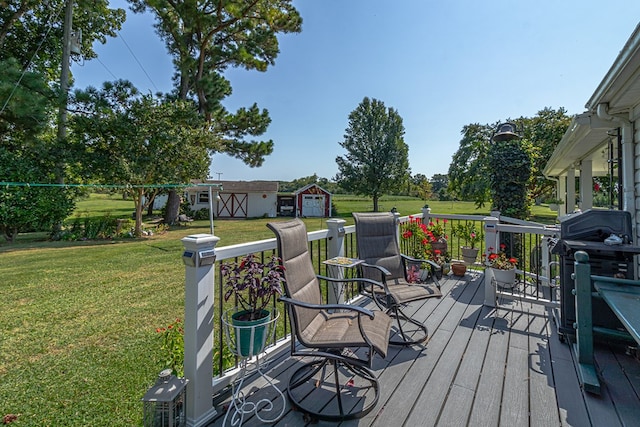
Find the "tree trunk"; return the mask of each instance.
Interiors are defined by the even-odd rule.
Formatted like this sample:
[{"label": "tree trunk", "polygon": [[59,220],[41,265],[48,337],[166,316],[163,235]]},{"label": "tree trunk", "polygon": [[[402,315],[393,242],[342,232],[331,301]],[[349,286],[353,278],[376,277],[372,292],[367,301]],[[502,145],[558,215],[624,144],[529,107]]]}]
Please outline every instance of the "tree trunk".
[{"label": "tree trunk", "polygon": [[378,196],[373,196],[373,210],[374,212],[378,212]]},{"label": "tree trunk", "polygon": [[175,224],[177,220],[179,212],[180,206],[180,198],[176,190],[173,189],[168,192],[168,199],[166,205],[164,220],[165,224]]}]

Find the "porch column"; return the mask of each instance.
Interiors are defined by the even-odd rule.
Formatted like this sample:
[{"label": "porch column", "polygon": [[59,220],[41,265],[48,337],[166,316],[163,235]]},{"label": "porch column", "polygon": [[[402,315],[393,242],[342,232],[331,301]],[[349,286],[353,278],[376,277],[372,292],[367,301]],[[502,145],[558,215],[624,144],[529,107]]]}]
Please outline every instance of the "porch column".
[{"label": "porch column", "polygon": [[633,133],[633,126],[631,122],[624,120],[622,128],[622,167],[623,175],[622,179],[623,203],[622,209],[631,213],[632,217],[632,224],[635,224],[636,213],[635,198],[635,156],[634,149],[635,147]]},{"label": "porch column", "polygon": [[567,175],[562,175],[558,177],[557,188],[556,193],[557,191],[557,198],[563,201],[563,203],[559,203],[558,216],[562,216],[567,214],[567,207],[568,203],[567,192]]},{"label": "porch column", "polygon": [[484,298],[484,305],[491,307],[496,307],[496,289],[492,282],[493,274],[487,267],[490,265],[489,258],[489,253],[492,252],[497,253],[499,250],[499,234],[496,226],[499,224],[499,218],[494,216],[484,217],[485,247],[485,252],[484,261],[485,265],[484,284],[485,297]]},{"label": "porch column", "polygon": [[213,388],[212,384],[213,368],[214,267],[215,255],[215,246],[220,238],[207,234],[194,234],[182,239],[184,250],[182,258],[185,264],[185,295],[184,370],[185,376],[189,381],[187,387],[187,404],[186,411],[187,425],[197,427],[206,425],[211,418],[217,413],[213,407]]},{"label": "porch column", "polygon": [[[347,221],[340,219],[328,219],[326,222],[329,233],[327,245],[328,258],[341,257],[345,256],[344,240],[345,236],[345,231],[344,226]],[[332,291],[328,292],[328,304],[340,303],[344,303],[344,283],[331,283]],[[344,269],[343,267],[327,265],[327,267],[330,272],[330,277],[341,279],[344,279]]]},{"label": "porch column", "polygon": [[580,167],[580,208],[583,212],[593,207],[593,181],[592,160],[588,160],[584,159],[586,160],[582,160]]},{"label": "porch column", "polygon": [[567,203],[566,205],[567,213],[571,213],[575,211],[576,198],[575,185],[575,169],[572,167],[568,169],[566,179],[566,185]]}]

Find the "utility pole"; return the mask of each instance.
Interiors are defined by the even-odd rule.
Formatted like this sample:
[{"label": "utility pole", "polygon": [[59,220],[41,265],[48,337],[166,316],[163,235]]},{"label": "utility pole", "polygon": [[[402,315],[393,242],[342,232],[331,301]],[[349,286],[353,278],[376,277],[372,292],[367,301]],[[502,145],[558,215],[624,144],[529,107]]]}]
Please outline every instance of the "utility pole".
[{"label": "utility pole", "polygon": [[[61,93],[58,116],[57,140],[60,145],[66,138],[67,134],[66,130],[67,114],[68,88],[69,83],[71,43],[73,0],[67,0],[65,8],[65,14],[63,30],[63,47],[61,68],[60,81],[60,89]],[[64,165],[61,160],[56,167],[56,182],[60,184],[64,184]]]},{"label": "utility pole", "polygon": [[[58,119],[57,138],[58,145],[61,146],[66,139],[67,134],[66,130],[67,114],[68,89],[70,69],[71,34],[72,24],[73,0],[66,0],[65,13],[63,32],[63,47],[60,80],[60,92]],[[57,184],[64,184],[64,175],[65,165],[62,159],[57,162],[54,173]],[[62,222],[58,221],[53,227],[55,234],[59,233],[62,227]]]}]

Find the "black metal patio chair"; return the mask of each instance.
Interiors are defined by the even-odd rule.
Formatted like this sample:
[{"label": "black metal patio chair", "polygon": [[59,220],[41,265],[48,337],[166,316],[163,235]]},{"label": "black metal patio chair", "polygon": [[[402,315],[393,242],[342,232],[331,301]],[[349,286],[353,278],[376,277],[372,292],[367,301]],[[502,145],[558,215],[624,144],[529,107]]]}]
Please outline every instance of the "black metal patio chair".
[{"label": "black metal patio chair", "polygon": [[307,230],[303,222],[297,218],[289,221],[273,222],[266,224],[276,235],[279,255],[285,270],[284,296],[280,298],[287,306],[292,330],[291,355],[313,357],[311,361],[303,364],[292,373],[287,386],[287,393],[292,405],[303,412],[319,419],[335,421],[362,417],[371,411],[377,403],[380,391],[378,380],[371,369],[374,354],[386,357],[392,319],[382,311],[371,311],[362,307],[345,304],[323,304],[320,280],[331,282],[355,282],[363,279],[335,279],[316,275],[308,248]]},{"label": "black metal patio chair", "polygon": [[[400,252],[396,219],[392,212],[381,212],[379,213],[353,213],[356,229],[356,241],[358,258],[365,262],[358,265],[361,277],[373,280],[382,283],[382,287],[372,286],[366,282],[360,283],[360,291],[374,300],[377,305],[396,320],[396,338],[392,337],[390,343],[396,345],[408,345],[422,343],[428,339],[428,330],[424,324],[411,318],[402,308],[412,302],[432,297],[441,297],[440,284],[435,273],[440,267],[434,261],[417,259],[405,255]],[[420,265],[426,268],[431,283],[410,283],[407,277],[410,265]]]}]

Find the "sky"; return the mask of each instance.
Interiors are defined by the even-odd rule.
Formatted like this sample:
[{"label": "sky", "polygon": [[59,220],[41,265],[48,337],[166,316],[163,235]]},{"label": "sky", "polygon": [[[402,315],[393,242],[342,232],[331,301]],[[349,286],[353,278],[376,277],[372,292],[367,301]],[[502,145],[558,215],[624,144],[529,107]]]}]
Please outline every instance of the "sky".
[{"label": "sky", "polygon": [[[491,124],[523,116],[531,117],[546,107],[565,108],[570,115],[582,113],[587,102],[640,21],[640,0],[629,0],[489,0],[293,0],[303,19],[302,33],[279,35],[280,54],[266,72],[229,69],[224,73],[234,91],[223,103],[231,111],[254,104],[268,110],[272,121],[266,133],[257,139],[274,141],[274,148],[261,167],[252,168],[224,154],[214,154],[209,177],[224,180],[267,180],[288,181],[313,175],[332,180],[338,172],[336,157],[346,155],[341,146],[350,114],[366,96],[395,109],[403,120],[411,173],[424,175],[445,174],[460,143],[462,127],[470,123]],[[127,20],[117,37],[95,45],[98,60],[73,62],[74,88],[99,87],[105,81],[128,79],[141,91],[168,92],[172,89],[173,66],[162,41],[155,33],[152,14],[132,14],[124,0],[110,0],[110,5],[127,9]]]}]

